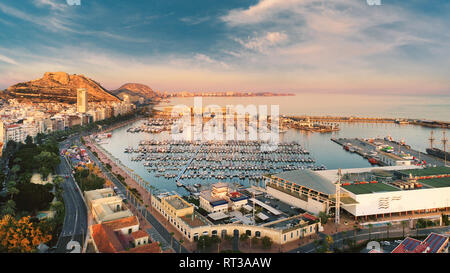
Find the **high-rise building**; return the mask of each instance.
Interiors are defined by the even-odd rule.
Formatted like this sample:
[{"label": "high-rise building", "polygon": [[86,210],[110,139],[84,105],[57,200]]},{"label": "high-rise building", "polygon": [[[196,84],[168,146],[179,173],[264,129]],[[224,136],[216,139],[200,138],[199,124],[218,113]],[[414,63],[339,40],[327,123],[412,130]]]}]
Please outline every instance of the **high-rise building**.
[{"label": "high-rise building", "polygon": [[88,104],[87,91],[85,88],[81,88],[77,89],[77,112],[82,113],[83,113],[87,112],[88,108]]}]

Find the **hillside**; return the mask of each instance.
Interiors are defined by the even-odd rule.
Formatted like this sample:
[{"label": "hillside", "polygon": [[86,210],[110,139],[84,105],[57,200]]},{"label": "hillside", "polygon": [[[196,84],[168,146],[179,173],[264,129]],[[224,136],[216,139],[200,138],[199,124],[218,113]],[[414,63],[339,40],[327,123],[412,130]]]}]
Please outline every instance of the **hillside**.
[{"label": "hillside", "polygon": [[6,92],[1,95],[5,98],[16,98],[21,101],[44,102],[53,102],[76,103],[76,99],[77,95],[76,90],[79,88],[86,88],[88,95],[88,100],[91,102],[120,101],[120,99],[114,95],[110,93],[98,83],[95,81],[82,75],[70,75],[64,72],[46,72],[42,78],[26,82],[16,84],[6,89]]},{"label": "hillside", "polygon": [[122,99],[123,99],[123,95],[129,95],[131,101],[134,102],[142,98],[147,101],[152,100],[160,96],[159,95],[159,94],[146,85],[135,83],[128,83],[123,85],[119,88],[110,92],[113,93],[113,94]]}]

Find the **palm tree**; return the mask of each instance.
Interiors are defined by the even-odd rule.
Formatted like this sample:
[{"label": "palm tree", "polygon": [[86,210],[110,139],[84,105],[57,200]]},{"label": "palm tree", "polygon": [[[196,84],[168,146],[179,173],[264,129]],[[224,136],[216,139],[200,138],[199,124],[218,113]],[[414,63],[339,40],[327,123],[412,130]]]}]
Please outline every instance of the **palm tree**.
[{"label": "palm tree", "polygon": [[368,225],[369,229],[369,240],[371,240],[371,234],[373,226],[373,224],[370,224]]},{"label": "palm tree", "polygon": [[160,242],[158,242],[158,245],[161,250],[162,253],[162,243]]},{"label": "palm tree", "polygon": [[407,225],[407,221],[406,220],[401,222],[402,224],[403,233],[403,237],[405,237],[405,228]]},{"label": "palm tree", "polygon": [[354,228],[353,231],[354,231],[353,234],[353,239],[356,243],[356,233],[358,230],[358,225],[354,225],[353,228]]},{"label": "palm tree", "polygon": [[179,241],[179,253],[181,253],[181,249],[182,245],[184,242],[183,238],[182,240],[181,238]]},{"label": "palm tree", "polygon": [[389,240],[389,230],[392,225],[389,221],[386,225],[387,233],[387,237]]},{"label": "palm tree", "polygon": [[220,237],[216,236],[218,235],[213,235],[211,239],[212,243],[216,243],[217,245],[217,253],[220,253],[220,245],[221,241]]},{"label": "palm tree", "polygon": [[171,247],[173,247],[173,240],[174,232],[170,232],[171,240]]}]

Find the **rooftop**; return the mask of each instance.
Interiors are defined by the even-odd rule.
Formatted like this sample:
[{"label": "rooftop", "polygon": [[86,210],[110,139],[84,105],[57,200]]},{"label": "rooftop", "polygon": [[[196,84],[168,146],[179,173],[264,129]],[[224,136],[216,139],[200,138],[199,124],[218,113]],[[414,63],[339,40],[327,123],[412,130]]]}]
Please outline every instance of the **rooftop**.
[{"label": "rooftop", "polygon": [[408,237],[403,240],[391,253],[436,253],[440,251],[449,241],[449,237],[435,233],[431,233],[424,241],[420,241],[413,238]]},{"label": "rooftop", "polygon": [[382,183],[377,183],[371,184],[373,183],[370,183],[366,184],[360,184],[342,185],[342,189],[343,188],[355,194],[366,194],[378,192],[401,191],[399,190],[402,190],[398,188],[393,186]]},{"label": "rooftop", "polygon": [[116,230],[121,229],[132,226],[139,225],[139,222],[137,217],[135,216],[131,216],[129,217],[123,218],[111,221],[105,222],[103,224],[108,227],[112,229],[112,230]]},{"label": "rooftop", "polygon": [[320,175],[313,171],[309,170],[296,170],[292,171],[288,171],[272,175],[272,177],[276,177],[307,188],[326,194],[335,194],[335,185],[329,180]]},{"label": "rooftop", "polygon": [[191,205],[185,201],[180,197],[178,195],[174,195],[165,199],[169,205],[170,205],[177,210],[178,210],[191,207]]},{"label": "rooftop", "polygon": [[103,224],[97,224],[92,226],[92,236],[94,241],[97,248],[100,253],[116,253],[124,250],[122,245],[111,228]]},{"label": "rooftop", "polygon": [[137,230],[139,231],[132,232],[131,235],[133,239],[136,239],[149,237],[149,235],[146,231],[142,230]]},{"label": "rooftop", "polygon": [[161,253],[161,249],[158,244],[157,242],[151,242],[153,243],[143,245],[138,247],[132,248],[129,250],[124,252],[129,253]]},{"label": "rooftop", "polygon": [[402,170],[398,172],[405,175],[413,174],[411,175],[415,176],[424,176],[437,175],[450,174],[450,167],[446,167],[442,166],[443,167],[433,167],[421,169],[406,170]]}]

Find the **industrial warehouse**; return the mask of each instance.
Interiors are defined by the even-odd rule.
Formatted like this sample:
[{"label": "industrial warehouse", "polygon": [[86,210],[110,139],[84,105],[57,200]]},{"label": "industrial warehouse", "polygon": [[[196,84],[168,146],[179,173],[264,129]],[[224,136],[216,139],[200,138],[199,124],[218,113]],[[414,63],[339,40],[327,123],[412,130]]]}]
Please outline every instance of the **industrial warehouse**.
[{"label": "industrial warehouse", "polygon": [[358,221],[378,221],[390,217],[409,219],[427,215],[431,216],[449,213],[450,201],[450,167],[437,167],[423,168],[415,166],[390,166],[384,167],[349,169],[343,169],[340,176],[338,170],[315,171],[299,170],[264,176],[263,189],[268,193],[285,202],[310,212],[317,214],[322,211],[334,215],[337,207],[354,217]]}]

